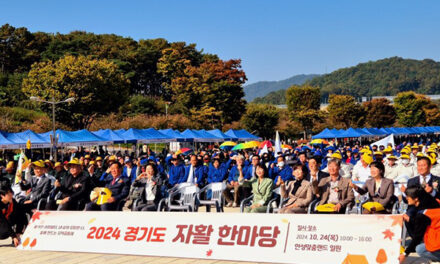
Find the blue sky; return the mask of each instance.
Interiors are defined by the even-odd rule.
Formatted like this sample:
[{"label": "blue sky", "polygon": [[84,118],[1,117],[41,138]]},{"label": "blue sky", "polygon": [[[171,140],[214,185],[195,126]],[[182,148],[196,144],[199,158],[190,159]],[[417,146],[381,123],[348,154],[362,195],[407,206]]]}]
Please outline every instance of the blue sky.
[{"label": "blue sky", "polygon": [[210,53],[218,54],[222,59],[240,58],[250,83],[263,80],[281,80],[297,74],[324,73],[363,62],[394,56],[418,59],[429,58],[440,61],[440,1],[435,0],[417,1],[398,0],[394,1],[357,0],[345,1],[309,1],[209,0],[113,1],[85,0],[65,1],[44,0],[38,1],[22,1],[0,0],[0,24],[8,23],[16,27],[24,26],[33,31],[38,31],[68,33],[73,30],[82,30],[97,33],[112,33],[133,38],[137,40],[162,37],[170,41],[185,41],[189,43],[196,43],[198,48]]}]

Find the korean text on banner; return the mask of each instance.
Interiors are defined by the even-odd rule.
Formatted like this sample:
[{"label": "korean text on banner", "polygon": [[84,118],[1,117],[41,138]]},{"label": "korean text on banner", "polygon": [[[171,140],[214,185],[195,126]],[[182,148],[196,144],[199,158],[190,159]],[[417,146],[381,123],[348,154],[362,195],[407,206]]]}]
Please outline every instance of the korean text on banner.
[{"label": "korean text on banner", "polygon": [[18,248],[24,250],[68,251],[177,257],[245,261],[288,263],[324,263],[350,263],[350,259],[355,259],[357,263],[376,263],[376,258],[387,259],[386,263],[398,263],[402,225],[402,215],[375,216],[357,215],[310,215],[248,214],[228,213],[222,214],[165,212],[161,213],[149,212],[85,212],[39,211],[34,214]]}]

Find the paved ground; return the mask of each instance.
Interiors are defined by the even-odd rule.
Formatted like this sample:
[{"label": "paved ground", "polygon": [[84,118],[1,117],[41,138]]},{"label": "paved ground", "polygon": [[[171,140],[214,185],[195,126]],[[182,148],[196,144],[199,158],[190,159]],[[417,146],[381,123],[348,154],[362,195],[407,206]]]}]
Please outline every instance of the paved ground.
[{"label": "paved ground", "polygon": [[[125,263],[130,264],[153,263],[188,264],[190,263],[205,264],[215,264],[232,263],[247,264],[253,262],[239,262],[225,261],[209,260],[193,259],[177,258],[157,257],[135,256],[126,255],[106,254],[82,253],[59,252],[37,251],[25,251],[17,250],[11,246],[11,239],[0,240],[0,264],[13,264],[17,263],[24,264],[53,264],[57,263],[68,264],[84,263],[91,264],[110,264]],[[407,260],[404,264],[424,264],[428,262],[414,255]],[[225,208],[225,212],[238,212],[239,208]],[[201,207],[199,211],[204,211]]]}]

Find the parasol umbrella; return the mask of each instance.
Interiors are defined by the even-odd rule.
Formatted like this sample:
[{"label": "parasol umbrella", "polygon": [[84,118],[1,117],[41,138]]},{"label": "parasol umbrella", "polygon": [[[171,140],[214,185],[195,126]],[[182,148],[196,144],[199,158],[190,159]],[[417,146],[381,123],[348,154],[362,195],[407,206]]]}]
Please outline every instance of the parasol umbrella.
[{"label": "parasol umbrella", "polygon": [[238,144],[232,148],[232,151],[237,150],[245,149],[246,147],[244,143],[239,143],[241,144]]},{"label": "parasol umbrella", "polygon": [[178,155],[181,154],[186,155],[191,154],[189,153],[193,152],[193,150],[189,148],[183,148],[179,150],[175,153]]},{"label": "parasol umbrella", "polygon": [[260,143],[261,142],[255,141],[250,141],[245,143],[244,143],[247,149],[248,148],[252,148],[259,147]]},{"label": "parasol umbrella", "polygon": [[327,141],[323,139],[315,139],[311,141],[310,144],[323,144],[327,145],[329,144],[328,141]]},{"label": "parasol umbrella", "polygon": [[280,146],[284,149],[293,149],[293,147],[292,146],[285,144],[283,144]]},{"label": "parasol umbrella", "polygon": [[238,144],[232,141],[226,141],[220,145],[220,149],[230,149],[237,145]]},{"label": "parasol umbrella", "polygon": [[271,141],[267,140],[264,140],[266,141],[261,142],[259,146],[260,149],[264,148],[266,145],[268,148],[273,146]]}]

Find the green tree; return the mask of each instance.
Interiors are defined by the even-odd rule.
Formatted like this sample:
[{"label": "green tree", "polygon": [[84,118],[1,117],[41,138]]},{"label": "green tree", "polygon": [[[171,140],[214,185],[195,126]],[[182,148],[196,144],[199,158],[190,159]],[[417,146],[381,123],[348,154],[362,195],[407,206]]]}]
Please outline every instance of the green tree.
[{"label": "green tree", "polygon": [[248,131],[255,131],[260,137],[267,138],[271,138],[274,136],[275,132],[274,128],[277,126],[279,118],[279,112],[276,107],[271,105],[259,104],[248,104],[246,108],[246,112],[241,119],[241,122],[245,127]]},{"label": "green tree", "polygon": [[425,113],[423,108],[426,103],[426,98],[418,96],[415,92],[410,91],[408,92],[403,92],[398,94],[394,100],[394,107],[397,115],[398,123],[403,126],[409,127],[416,126],[423,123],[425,118]]},{"label": "green tree", "polygon": [[[205,62],[197,66],[187,66],[184,71],[184,76],[174,78],[171,83],[170,87],[173,95],[172,101],[180,104],[187,109],[186,114],[190,114],[198,118],[202,117],[207,119],[198,119],[197,121],[203,124],[206,120],[210,121],[210,127],[213,125],[221,125],[239,120],[245,109],[245,102],[243,98],[244,94],[242,86],[246,79],[245,73],[241,69],[241,60],[234,60],[224,61],[220,60],[216,62]],[[209,113],[208,117],[206,113]]]},{"label": "green tree", "polygon": [[304,132],[304,136],[306,139],[307,134],[313,127],[315,122],[320,120],[321,115],[320,106],[320,92],[319,88],[308,86],[310,85],[298,86],[294,85],[287,89],[286,95],[286,99],[287,107],[290,117],[294,120],[300,123]]},{"label": "green tree", "polygon": [[330,121],[333,126],[337,128],[344,128],[346,129],[350,127],[359,127],[363,125],[365,121],[365,113],[361,105],[356,102],[354,97],[347,95],[330,95],[328,108],[327,108],[329,116]]},{"label": "green tree", "polygon": [[384,98],[379,98],[363,103],[366,114],[366,122],[369,126],[374,127],[384,127],[393,126],[396,120],[396,113],[391,103],[388,99]]},{"label": "green tree", "polygon": [[[33,65],[27,77],[23,81],[23,92],[28,96],[37,96],[46,100],[63,100],[69,97],[74,97],[75,101],[73,103],[57,105],[57,120],[76,129],[87,128],[98,114],[99,115],[117,111],[120,106],[126,101],[128,93],[129,82],[124,75],[120,72],[115,64],[104,59],[102,60],[93,59],[82,56],[77,57],[71,56],[66,56],[55,62],[50,61],[37,63]],[[44,111],[50,113],[51,108],[46,104],[40,105]]]}]

